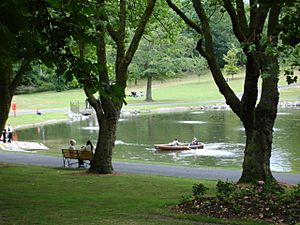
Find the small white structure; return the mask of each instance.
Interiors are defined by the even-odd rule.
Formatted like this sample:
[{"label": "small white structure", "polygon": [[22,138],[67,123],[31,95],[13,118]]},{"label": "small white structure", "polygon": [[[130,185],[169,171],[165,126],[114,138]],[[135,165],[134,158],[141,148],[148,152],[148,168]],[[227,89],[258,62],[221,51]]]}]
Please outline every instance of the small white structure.
[{"label": "small white structure", "polygon": [[27,142],[17,141],[13,141],[10,143],[0,143],[0,148],[1,150],[16,151],[22,151],[39,150],[46,150],[48,149],[44,144],[35,142]]}]

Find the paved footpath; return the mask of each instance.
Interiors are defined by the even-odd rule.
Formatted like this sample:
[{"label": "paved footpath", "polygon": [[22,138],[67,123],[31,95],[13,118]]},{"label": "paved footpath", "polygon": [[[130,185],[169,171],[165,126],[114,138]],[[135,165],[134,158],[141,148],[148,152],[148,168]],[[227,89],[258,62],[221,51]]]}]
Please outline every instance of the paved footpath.
[{"label": "paved footpath", "polygon": [[[229,170],[210,168],[197,168],[178,166],[165,165],[151,164],[135,163],[119,162],[113,162],[113,167],[116,172],[134,173],[143,174],[151,174],[167,176],[184,177],[190,178],[211,179],[217,180],[218,179],[226,179],[236,181],[240,178],[241,174],[241,170]],[[0,162],[4,162],[20,164],[26,164],[42,166],[57,167],[62,167],[63,163],[62,161],[62,157],[48,156],[29,153],[0,152]],[[273,174],[278,181],[291,184],[296,184],[300,182],[300,174],[274,173]]]}]

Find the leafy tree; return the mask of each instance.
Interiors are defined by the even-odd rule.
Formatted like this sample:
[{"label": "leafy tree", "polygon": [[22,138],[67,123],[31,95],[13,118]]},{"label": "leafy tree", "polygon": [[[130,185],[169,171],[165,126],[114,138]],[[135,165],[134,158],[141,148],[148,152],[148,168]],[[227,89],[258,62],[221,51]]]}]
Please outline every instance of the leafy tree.
[{"label": "leafy tree", "polygon": [[233,76],[238,73],[239,69],[237,66],[238,60],[237,54],[239,51],[236,47],[232,47],[232,48],[228,50],[227,54],[223,56],[224,59],[226,63],[224,67],[225,73],[232,76],[232,80],[233,78]]},{"label": "leafy tree", "polygon": [[158,26],[155,30],[147,33],[141,43],[136,55],[130,68],[131,74],[137,79],[147,79],[146,101],[153,101],[152,96],[152,80],[164,80],[181,76],[184,71],[197,73],[200,77],[200,71],[206,68],[206,65],[203,58],[198,53],[191,50],[193,46],[194,40],[189,34],[181,30],[175,30],[173,35],[171,36],[165,30],[161,30]]},{"label": "leafy tree", "polygon": [[[193,8],[198,17],[197,22],[191,19],[170,0],[166,0],[169,6],[194,30],[199,34],[199,40],[196,48],[207,61],[215,81],[221,93],[225,98],[226,102],[240,119],[245,127],[246,139],[246,143],[242,175],[239,182],[250,182],[258,180],[274,179],[270,169],[270,160],[272,147],[273,133],[273,129],[277,113],[277,108],[279,97],[278,88],[278,76],[279,70],[278,55],[269,50],[274,49],[278,45],[279,29],[279,22],[281,13],[285,6],[278,1],[274,3],[270,4],[263,1],[250,0],[249,9],[243,0],[230,1],[230,0],[213,1],[213,5],[219,2],[225,11],[230,16],[234,34],[240,43],[247,58],[245,80],[243,96],[240,100],[225,80],[213,49],[214,43],[210,23],[209,15],[205,9],[203,1],[199,0],[193,0]],[[258,99],[258,83],[260,76],[262,78],[261,95]]]},{"label": "leafy tree", "polygon": [[[15,89],[19,84],[24,74],[29,70],[30,64],[34,57],[31,53],[31,49],[29,45],[30,35],[29,30],[29,21],[27,15],[28,12],[24,6],[25,2],[20,2],[19,7],[15,1],[2,1],[0,4],[0,130],[2,131],[7,120],[11,102]],[[13,70],[13,64],[18,62],[19,66]]]},{"label": "leafy tree", "polygon": [[[147,23],[153,11],[156,0],[140,1],[128,1],[124,0],[116,1],[110,1],[98,0],[94,6],[91,1],[86,9],[93,10],[88,19],[92,25],[92,28],[86,30],[86,33],[92,32],[94,40],[90,41],[85,37],[78,37],[79,49],[79,57],[76,57],[76,52],[72,55],[66,58],[68,66],[66,76],[70,78],[75,75],[78,81],[83,84],[85,93],[90,104],[95,109],[99,126],[99,133],[94,160],[88,172],[105,174],[113,172],[112,161],[112,153],[116,137],[116,129],[122,106],[125,93],[126,84],[128,79],[128,68],[137,49],[145,29]],[[93,46],[91,48],[95,50],[94,54],[96,59],[94,63],[92,59],[85,54],[88,44]],[[113,54],[109,56],[114,58],[114,63],[113,67],[108,60],[108,51],[113,46]],[[130,31],[134,33],[130,36]],[[98,92],[99,96],[95,96]]]},{"label": "leafy tree", "polygon": [[[74,75],[83,86],[89,102],[96,112],[100,128],[94,161],[90,169],[91,172],[112,173],[112,150],[114,146],[116,128],[123,102],[124,94],[128,77],[128,68],[136,51],[148,21],[153,11],[156,0],[141,1],[107,1],[103,0],[93,1],[87,1],[75,0],[71,2],[62,0],[28,1],[22,0],[20,1],[5,1],[0,3],[1,17],[0,29],[1,35],[0,85],[0,128],[4,127],[8,115],[12,97],[16,88],[20,83],[24,74],[31,70],[30,63],[35,60],[41,60],[46,66],[56,68],[57,75],[63,75],[67,81],[72,82]],[[107,59],[108,49],[112,49],[112,57],[115,56],[114,67]],[[130,29],[134,30],[132,37],[129,41],[127,33]],[[13,65],[19,65],[15,73],[13,69]],[[79,46],[79,50],[75,49],[75,45]],[[88,53],[94,50],[93,55]],[[99,97],[93,94],[99,93]]]}]

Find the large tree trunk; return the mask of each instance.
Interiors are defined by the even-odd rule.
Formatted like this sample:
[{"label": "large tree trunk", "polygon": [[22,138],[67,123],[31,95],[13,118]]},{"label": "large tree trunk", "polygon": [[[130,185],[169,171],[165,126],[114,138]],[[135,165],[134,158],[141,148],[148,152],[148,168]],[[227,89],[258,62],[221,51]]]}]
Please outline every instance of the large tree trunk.
[{"label": "large tree trunk", "polygon": [[147,79],[147,86],[146,93],[146,97],[145,101],[151,102],[152,100],[153,102],[152,95],[152,76],[148,76]]},{"label": "large tree trunk", "polygon": [[252,182],[260,180],[274,179],[271,172],[270,167],[270,161],[272,145],[272,130],[262,129],[260,124],[256,129],[246,130],[246,145],[244,154],[243,169],[242,175],[238,182],[243,183]]},{"label": "large tree trunk", "polygon": [[[108,99],[102,99],[101,102],[97,102],[95,108],[95,102],[92,103],[93,108],[94,107],[99,125],[99,131],[97,145],[95,150],[95,154],[93,162],[88,171],[92,173],[109,174],[113,172],[112,159],[112,154],[115,143],[116,137],[117,122],[118,122],[120,115],[121,107],[121,103],[114,103]],[[101,106],[105,105],[105,107]]]},{"label": "large tree trunk", "polygon": [[[275,56],[264,56],[260,65],[263,72],[268,74],[268,76],[262,80],[262,86],[260,102],[256,107],[254,111],[248,109],[248,113],[244,115],[242,119],[245,127],[247,139],[243,167],[243,172],[239,182],[249,182],[257,180],[261,180],[274,179],[271,172],[270,165],[270,161],[272,148],[273,134],[273,128],[275,123],[279,98],[278,85],[278,75],[279,67],[277,59]],[[245,86],[245,89],[251,89],[251,85],[249,83],[249,87]],[[247,64],[249,66],[253,69],[256,66]],[[247,106],[242,106],[247,109]]]},{"label": "large tree trunk", "polygon": [[13,96],[16,89],[19,85],[21,82],[24,75],[30,68],[29,69],[30,60],[28,59],[24,59],[21,63],[19,70],[15,73],[13,71],[13,65],[8,63],[1,63],[0,61],[0,132],[2,133],[9,115],[10,107]]},{"label": "large tree trunk", "polygon": [[12,66],[7,64],[3,65],[4,64],[0,64],[0,133],[1,135],[4,128],[9,115],[10,107],[12,99],[13,96],[12,96],[10,88],[11,79],[13,71],[12,70]]}]

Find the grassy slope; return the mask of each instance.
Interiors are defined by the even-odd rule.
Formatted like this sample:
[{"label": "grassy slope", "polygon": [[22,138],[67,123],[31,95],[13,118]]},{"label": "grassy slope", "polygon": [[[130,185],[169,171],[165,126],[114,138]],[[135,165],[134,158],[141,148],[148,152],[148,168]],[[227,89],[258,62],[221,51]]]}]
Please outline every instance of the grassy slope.
[{"label": "grassy slope", "polygon": [[0,176],[3,181],[0,186],[0,224],[4,225],[13,224],[21,224],[25,225],[38,224],[61,224],[70,224],[74,225],[79,224],[124,224],[141,225],[162,224],[166,225],[181,224],[208,224],[204,222],[212,222],[212,224],[259,224],[255,222],[246,222],[239,220],[232,220],[228,221],[197,216],[192,216],[177,214],[171,211],[168,207],[179,203],[182,196],[190,195],[192,184],[200,182],[211,188],[211,195],[214,190],[215,181],[209,181],[192,179],[144,175],[125,174],[100,176],[96,175],[86,175],[83,171],[63,169],[5,164],[0,164]]}]

